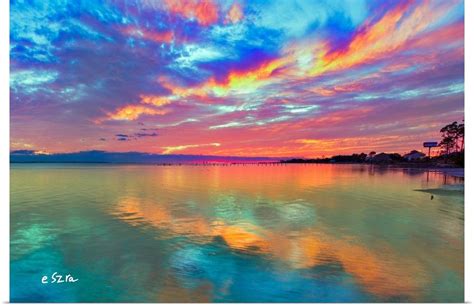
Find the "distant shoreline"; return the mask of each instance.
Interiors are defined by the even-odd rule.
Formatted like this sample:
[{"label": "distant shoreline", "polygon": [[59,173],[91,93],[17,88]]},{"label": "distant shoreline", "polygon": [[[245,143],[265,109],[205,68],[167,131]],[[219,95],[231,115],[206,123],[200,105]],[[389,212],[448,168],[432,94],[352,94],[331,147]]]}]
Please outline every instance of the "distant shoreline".
[{"label": "distant shoreline", "polygon": [[127,165],[160,166],[239,166],[252,165],[269,166],[276,165],[274,166],[299,165],[327,164],[334,165],[361,165],[374,166],[380,168],[399,169],[416,170],[433,172],[437,172],[461,178],[464,178],[464,168],[447,165],[439,166],[431,164],[413,163],[396,163],[388,164],[366,163],[319,163],[311,162],[303,163],[305,162],[298,163],[276,162],[240,162],[218,163],[211,163],[207,162],[199,163],[145,163],[123,162],[10,162],[11,165],[28,164],[64,164],[77,165],[81,164],[94,165],[94,164],[101,165]]}]

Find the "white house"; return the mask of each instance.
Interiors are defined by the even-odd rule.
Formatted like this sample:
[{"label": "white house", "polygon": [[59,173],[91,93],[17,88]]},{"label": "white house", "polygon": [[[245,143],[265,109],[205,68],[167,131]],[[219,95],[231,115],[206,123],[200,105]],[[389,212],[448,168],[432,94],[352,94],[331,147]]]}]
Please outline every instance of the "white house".
[{"label": "white house", "polygon": [[426,155],[424,153],[414,150],[407,154],[406,154],[403,156],[406,160],[411,161],[418,160],[424,158]]}]

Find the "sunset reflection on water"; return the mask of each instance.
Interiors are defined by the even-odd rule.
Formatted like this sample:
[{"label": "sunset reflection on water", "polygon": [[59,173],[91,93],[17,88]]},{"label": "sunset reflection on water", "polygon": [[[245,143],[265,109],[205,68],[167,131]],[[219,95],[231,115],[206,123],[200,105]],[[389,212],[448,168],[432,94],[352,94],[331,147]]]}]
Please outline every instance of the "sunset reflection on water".
[{"label": "sunset reflection on water", "polygon": [[[95,205],[82,204],[82,209],[88,217],[94,210],[105,213],[95,221],[92,232],[109,227],[103,237],[119,259],[118,269],[146,266],[156,271],[146,278],[136,275],[132,287],[147,284],[147,289],[140,293],[148,301],[404,301],[463,301],[463,181],[437,173],[430,173],[428,181],[425,172],[375,168],[363,165],[236,165],[231,166],[134,166],[91,168],[29,170],[31,187],[36,175],[62,179],[57,184],[72,186],[73,181],[84,179],[87,199],[95,193],[101,194]],[[138,249],[116,248],[130,240]],[[83,234],[89,236],[88,245],[93,246],[98,243],[94,234]],[[257,284],[255,296],[244,292],[252,284]],[[58,247],[67,249],[79,241],[70,240]],[[135,262],[122,258],[135,253],[141,259]],[[24,174],[19,168],[12,177],[13,182]],[[85,181],[89,171],[94,171],[94,176]],[[125,232],[122,238],[114,229]],[[79,225],[78,232],[86,229]],[[74,180],[69,174],[75,172]],[[153,243],[158,249],[153,252]],[[21,198],[14,195],[13,200]]]}]

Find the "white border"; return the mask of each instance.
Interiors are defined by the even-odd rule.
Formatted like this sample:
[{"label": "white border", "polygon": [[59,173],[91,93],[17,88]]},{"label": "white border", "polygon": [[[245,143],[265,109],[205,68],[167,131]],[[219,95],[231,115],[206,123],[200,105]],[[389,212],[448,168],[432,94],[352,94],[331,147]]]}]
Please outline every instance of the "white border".
[{"label": "white border", "polygon": [[[0,209],[0,302],[9,302],[9,296],[9,173],[9,102],[9,57],[9,1],[0,1],[0,106],[0,124],[3,136],[0,141]],[[466,151],[471,152],[474,148],[470,145],[474,143],[474,118],[473,114],[474,108],[474,66],[474,0],[465,1],[465,117],[467,133],[466,138]],[[474,256],[472,240],[473,226],[472,219],[474,208],[474,189],[473,180],[469,179],[473,177],[474,159],[474,154],[466,154],[466,178],[465,213],[465,302],[474,302],[473,269],[472,260]]]},{"label": "white border", "polygon": [[9,247],[9,182],[9,140],[10,136],[9,129],[9,119],[10,117],[9,110],[9,21],[9,0],[0,2],[0,87],[0,126],[1,126],[0,155],[0,227],[0,301],[4,302],[9,301],[9,256],[10,252]]},{"label": "white border", "polygon": [[474,142],[473,113],[474,109],[473,105],[474,93],[474,41],[474,2],[471,0],[465,1],[465,105],[465,122],[467,131],[466,134],[466,152],[470,152],[465,155],[466,160],[465,167],[465,191],[464,211],[465,237],[465,301],[470,303],[474,302],[473,272],[472,260],[474,256],[472,240],[473,228],[473,223],[472,218],[474,210],[472,206],[474,197],[474,186],[471,177],[473,178],[474,156],[471,152],[474,148],[473,144]]}]

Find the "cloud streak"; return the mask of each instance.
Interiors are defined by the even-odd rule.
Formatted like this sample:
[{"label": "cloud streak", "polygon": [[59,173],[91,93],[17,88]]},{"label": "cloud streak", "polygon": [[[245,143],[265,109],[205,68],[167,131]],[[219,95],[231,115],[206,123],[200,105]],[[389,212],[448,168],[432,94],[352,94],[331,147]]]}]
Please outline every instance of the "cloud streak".
[{"label": "cloud streak", "polygon": [[165,154],[169,154],[173,153],[177,151],[181,151],[194,148],[207,147],[219,147],[220,145],[220,143],[210,143],[208,144],[193,144],[174,146],[166,147],[162,148],[164,149],[162,153]]}]

